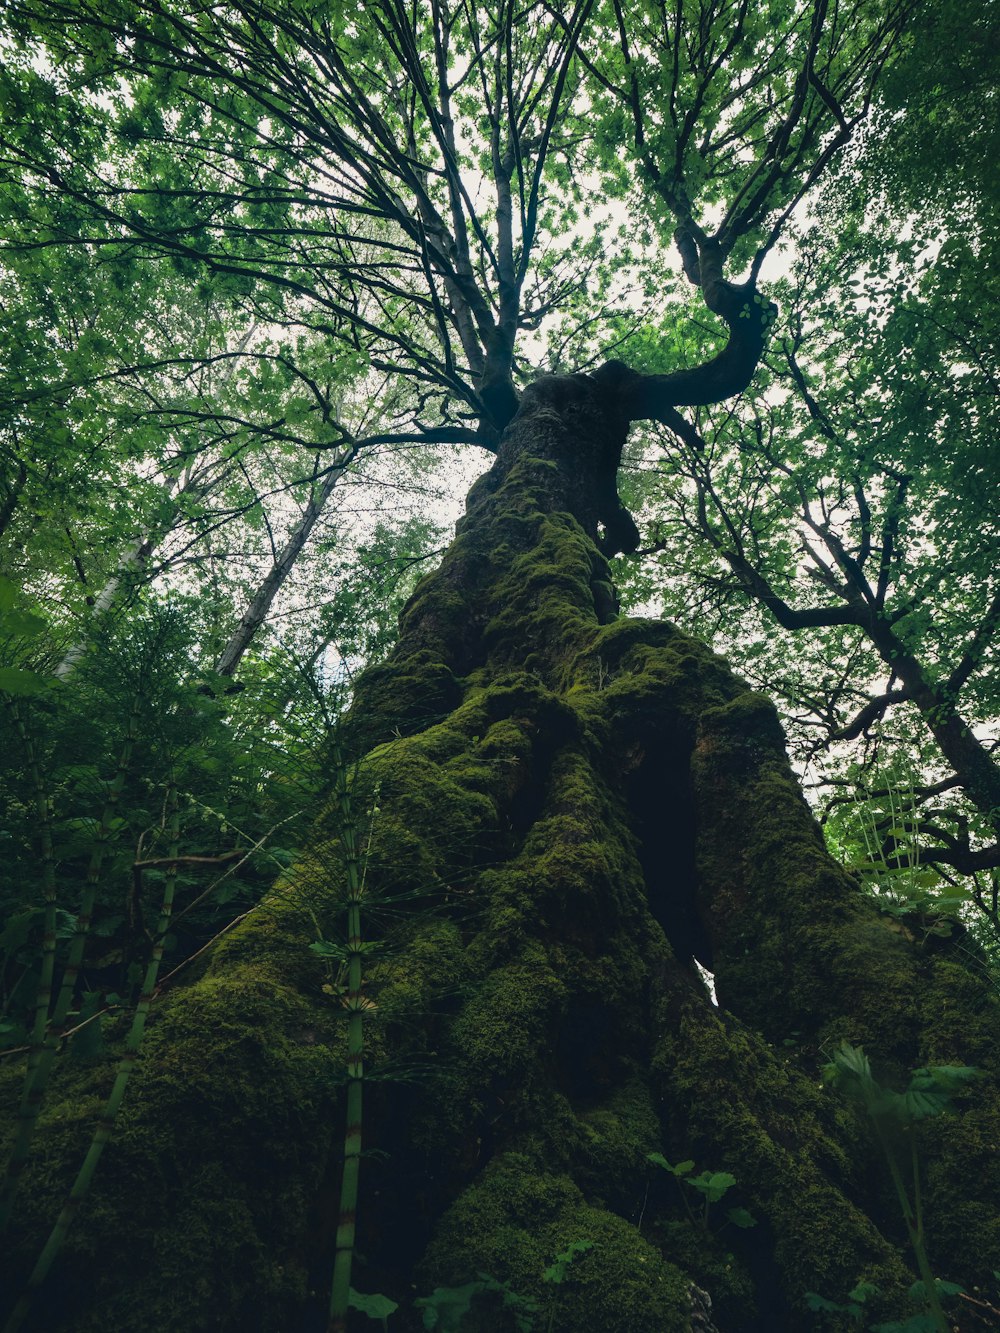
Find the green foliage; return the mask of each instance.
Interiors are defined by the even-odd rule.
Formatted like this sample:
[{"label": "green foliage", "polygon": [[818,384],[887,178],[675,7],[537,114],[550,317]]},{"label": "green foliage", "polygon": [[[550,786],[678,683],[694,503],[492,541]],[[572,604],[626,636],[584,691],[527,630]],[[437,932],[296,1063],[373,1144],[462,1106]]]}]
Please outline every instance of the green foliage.
[{"label": "green foliage", "polygon": [[[16,1213],[18,1184],[33,1155],[35,1128],[56,1066],[103,1066],[106,1056],[104,1017],[132,1013],[124,1053],[92,1141],[7,1327],[19,1328],[66,1239],[110,1137],[143,1039],[146,1019],[162,971],[176,971],[256,900],[281,864],[269,861],[268,844],[277,828],[294,837],[309,818],[320,771],[308,772],[313,738],[297,741],[286,723],[277,730],[288,696],[271,712],[267,694],[244,691],[230,710],[214,697],[212,673],[199,671],[190,651],[190,622],[181,605],[151,605],[124,621],[96,625],[92,640],[77,656],[71,681],[46,677],[43,693],[6,692],[5,707],[16,724],[20,746],[5,753],[0,783],[10,814],[0,892],[7,922],[2,939],[0,1040],[12,1054],[22,1042],[30,1046],[18,1125],[0,1195],[2,1226]],[[51,631],[42,618],[11,608],[10,587],[3,589],[13,630],[4,643],[8,655],[28,651],[43,661],[53,659]],[[295,781],[283,789],[281,766],[296,754]],[[178,787],[184,808],[184,842],[181,846]],[[44,908],[31,905],[40,881]],[[25,802],[20,790],[34,791],[34,802]],[[182,895],[181,911],[173,911],[176,891]]]},{"label": "green foliage", "polygon": [[[453,1022],[428,1022],[418,1054],[438,1062],[445,1030],[463,1066],[434,1110],[452,1122],[448,1180],[473,1179],[439,1265],[477,1272],[461,1248],[472,1231],[501,1277],[437,1289],[423,1309],[443,1329],[497,1313],[527,1329],[537,1293],[550,1283],[549,1322],[618,1317],[666,1325],[689,1305],[686,1280],[626,1221],[645,1152],[664,1127],[635,1131],[621,1104],[659,1018],[632,1001],[673,974],[642,900],[626,767],[644,764],[648,728],[679,753],[697,731],[701,791],[781,748],[774,720],[690,645],[594,638],[593,601],[609,574],[571,518],[515,508],[445,587],[414,586],[450,519],[429,517],[439,497],[465,488],[432,451],[497,438],[535,368],[583,371],[614,354],[639,372],[669,376],[722,351],[726,330],[678,294],[696,276],[713,300],[793,234],[781,319],[754,398],[685,413],[692,435],[635,443],[628,501],[643,509],[663,568],[634,575],[635,597],[655,597],[736,654],[745,677],[783,694],[809,775],[866,792],[857,828],[829,826],[896,922],[878,921],[792,818],[758,813],[792,781],[762,761],[761,797],[737,850],[721,836],[698,852],[734,1014],[774,1038],[770,978],[786,975],[797,1006],[783,1059],[801,1064],[831,1011],[823,987],[850,993],[862,1024],[899,1025],[905,985],[944,991],[932,949],[958,948],[961,903],[998,915],[983,875],[1000,805],[990,773],[998,678],[986,650],[996,626],[995,331],[990,324],[993,124],[985,114],[996,5],[909,17],[909,5],[687,3],[555,8],[221,3],[208,12],[179,0],[126,0],[101,9],[22,0],[4,11],[0,112],[4,388],[0,417],[0,693],[13,742],[0,752],[0,1038],[31,1047],[26,1102],[49,1075],[93,1089],[158,968],[193,978],[189,993],[166,992],[151,1065],[165,1115],[137,1111],[129,1151],[161,1161],[177,1272],[150,1300],[199,1304],[198,1254],[246,1255],[273,1290],[288,1282],[259,1217],[276,1197],[298,1219],[317,1190],[306,1150],[326,1132],[329,1089],[345,1065],[342,1010],[361,1022],[360,968],[379,970],[386,1032],[414,1028],[448,973]],[[846,1234],[831,1264],[868,1247],[888,1269],[896,1256],[841,1191],[842,1145],[812,1126],[812,1102],[763,1040],[740,1048],[755,1105],[710,1111],[726,1131],[696,1147],[709,1160],[740,1161],[740,1182],[778,1218],[797,1217],[812,1256]],[[253,915],[275,874],[293,863],[333,768],[329,720],[358,666],[386,654],[408,594],[409,655],[361,684],[355,740],[394,786],[371,859],[385,890],[372,924],[396,914],[409,959],[360,929],[357,883],[341,943],[316,904],[344,915],[344,894],[287,884]],[[917,1173],[898,1156],[966,1085],[966,1066],[928,1065],[896,1094],[843,1046],[830,1075],[864,1107],[881,1141],[918,1262],[926,1268]],[[537,1052],[584,1014],[594,1086],[618,1079],[619,1106],[544,1087]],[[703,1100],[743,1035],[716,1037],[702,1014],[656,1076]],[[175,1148],[191,1104],[252,1145],[187,1199],[169,1192],[185,1161],[211,1158],[199,1135]],[[651,1155],[676,1182],[701,1243],[736,1177]],[[502,1117],[528,1162],[492,1176],[478,1161]],[[782,605],[815,613],[796,653],[761,614]],[[826,194],[792,234],[789,211],[839,162]],[[890,80],[870,139],[846,148],[886,75]],[[249,1181],[258,1195],[213,1224],[207,1209]],[[752,899],[759,880],[773,884],[784,937]],[[384,1323],[392,1302],[346,1289],[347,1302]],[[219,662],[241,632],[240,694]],[[59,1138],[74,1102],[62,1089],[46,1131]],[[442,921],[404,912],[418,895],[434,896]],[[150,908],[177,891],[177,911],[161,931]],[[103,1217],[134,1216],[122,1184]],[[182,818],[175,851],[166,810],[176,789]],[[541,524],[537,553],[516,546],[528,523]],[[511,557],[504,580],[487,578],[494,550]],[[623,1019],[607,1043],[591,1013]],[[748,1209],[732,1207],[723,1226],[753,1227]],[[360,1033],[345,1051],[360,1086]],[[731,324],[757,323],[750,294]],[[687,275],[669,271],[676,233]],[[909,935],[930,946],[910,968]],[[734,823],[745,782],[725,802]]]},{"label": "green foliage", "polygon": [[423,1328],[434,1333],[461,1333],[464,1318],[470,1311],[476,1298],[486,1296],[499,1297],[498,1308],[508,1313],[515,1329],[520,1333],[531,1333],[535,1326],[534,1316],[537,1309],[537,1303],[511,1290],[509,1284],[500,1282],[487,1274],[480,1274],[476,1280],[457,1287],[437,1287],[430,1296],[415,1298],[414,1307],[423,1311]]},{"label": "green foliage", "polygon": [[362,1294],[350,1288],[348,1304],[350,1308],[358,1310],[366,1315],[371,1319],[380,1321],[384,1329],[388,1329],[388,1317],[399,1308],[398,1304],[382,1294]]},{"label": "green foliage", "polygon": [[956,1095],[967,1090],[981,1072],[968,1066],[936,1066],[917,1069],[911,1075],[908,1086],[901,1092],[886,1088],[875,1079],[867,1056],[862,1049],[854,1047],[844,1041],[824,1068],[824,1079],[850,1099],[857,1102],[873,1120],[907,1130],[921,1120],[941,1114],[951,1109]]},{"label": "green foliage", "polygon": [[571,1264],[575,1263],[578,1258],[594,1247],[594,1243],[587,1240],[578,1240],[571,1243],[565,1250],[558,1253],[553,1263],[543,1271],[542,1277],[543,1281],[557,1285],[561,1284],[566,1278],[567,1272]]},{"label": "green foliage", "polygon": [[[981,1071],[967,1066],[932,1066],[914,1070],[906,1089],[901,1092],[885,1087],[875,1079],[866,1053],[844,1041],[824,1069],[824,1080],[861,1107],[871,1120],[888,1168],[922,1279],[910,1291],[911,1298],[926,1305],[926,1310],[901,1324],[876,1325],[877,1333],[949,1333],[950,1328],[940,1298],[962,1293],[962,1287],[933,1278],[926,1247],[918,1148],[915,1128],[921,1122],[952,1110],[955,1097],[970,1087]],[[899,1155],[900,1145],[909,1146],[909,1182]]]},{"label": "green foliage", "polygon": [[864,1317],[864,1304],[869,1298],[877,1293],[878,1288],[873,1284],[860,1281],[848,1295],[846,1302],[842,1303],[829,1300],[814,1292],[807,1292],[805,1296],[806,1305],[811,1310],[818,1313],[845,1314],[855,1323],[860,1325]]},{"label": "green foliage", "polygon": [[[865,1324],[865,1308],[867,1300],[878,1295],[879,1289],[874,1283],[861,1282],[849,1293],[846,1302],[831,1301],[814,1292],[806,1293],[806,1304],[810,1310],[820,1314],[846,1315],[856,1327],[866,1327],[870,1333],[940,1333],[941,1325],[937,1313],[926,1308],[903,1319]],[[940,1305],[941,1300],[964,1294],[964,1288],[957,1284],[936,1279],[934,1300]],[[929,1298],[923,1280],[912,1284],[908,1294],[913,1301],[927,1306]]]},{"label": "green foliage", "polygon": [[[695,1165],[694,1160],[685,1160],[675,1165],[670,1163],[662,1154],[655,1152],[647,1154],[647,1160],[667,1171],[686,1186],[702,1196],[704,1200],[698,1222],[707,1231],[709,1227],[709,1211],[711,1206],[719,1202],[738,1181],[730,1172],[705,1170],[697,1175],[691,1175]],[[756,1225],[756,1220],[746,1208],[736,1207],[727,1210],[726,1217],[729,1222],[741,1229],[746,1229]],[[686,1196],[682,1190],[686,1209],[694,1221],[694,1216]]]}]

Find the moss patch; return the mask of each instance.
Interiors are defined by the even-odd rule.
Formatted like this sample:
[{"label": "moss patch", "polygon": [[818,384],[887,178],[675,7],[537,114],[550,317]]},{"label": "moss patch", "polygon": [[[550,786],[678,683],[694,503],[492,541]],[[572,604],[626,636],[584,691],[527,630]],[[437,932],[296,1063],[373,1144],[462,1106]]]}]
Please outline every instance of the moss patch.
[{"label": "moss patch", "polygon": [[[587,1204],[579,1189],[567,1177],[538,1173],[531,1161],[512,1153],[496,1160],[444,1215],[418,1271],[424,1287],[461,1285],[483,1270],[519,1294],[535,1300],[552,1329],[572,1333],[631,1333],[643,1329],[682,1333],[689,1329],[691,1307],[687,1281],[634,1227],[617,1215]],[[593,1246],[567,1267],[565,1280],[558,1285],[542,1281],[544,1271],[572,1242],[586,1240]],[[498,1333],[504,1326],[496,1310],[485,1305],[468,1323],[470,1333]]]}]

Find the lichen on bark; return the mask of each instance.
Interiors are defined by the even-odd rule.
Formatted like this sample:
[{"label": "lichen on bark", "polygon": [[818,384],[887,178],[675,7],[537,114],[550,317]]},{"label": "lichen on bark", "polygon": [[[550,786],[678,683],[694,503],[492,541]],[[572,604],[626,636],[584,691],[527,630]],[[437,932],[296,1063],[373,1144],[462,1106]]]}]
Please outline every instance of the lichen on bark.
[{"label": "lichen on bark", "polygon": [[[976,1283],[998,1254],[997,999],[948,943],[929,955],[884,919],[827,853],[788,765],[775,712],[705,647],[664,622],[618,618],[606,554],[630,536],[613,480],[628,424],[606,382],[575,375],[542,380],[527,393],[491,472],[474,487],[451,549],[404,609],[396,651],[360,678],[346,733],[357,757],[356,801],[379,804],[365,864],[371,924],[386,948],[369,981],[368,1088],[356,1286],[399,1299],[398,1329],[419,1328],[411,1295],[488,1276],[539,1305],[554,1330],[681,1333],[690,1326],[693,1283],[711,1295],[721,1332],[837,1327],[807,1310],[808,1290],[841,1300],[860,1278],[878,1283],[874,1314],[905,1311],[911,1257],[865,1130],[817,1084],[823,1050],[842,1038],[864,1045],[890,1076],[922,1063],[971,1063],[986,1071],[964,1112],[925,1139],[929,1249],[940,1276]],[[329,819],[319,819],[313,852],[211,955],[198,975],[161,997],[123,1120],[37,1319],[45,1330],[291,1330],[322,1308],[332,1249],[345,1042],[342,1019],[309,941],[337,930],[344,893]],[[3,1259],[14,1290],[64,1191],[108,1070],[61,1069],[26,1186],[24,1226]],[[687,1211],[681,1185],[649,1160],[650,1152],[734,1175],[733,1200],[757,1219],[746,1231]],[[542,1273],[573,1241],[591,1241],[555,1290]],[[469,1327],[504,1329],[504,1311],[483,1300]],[[713,1006],[693,959],[715,972],[720,1004]]]}]

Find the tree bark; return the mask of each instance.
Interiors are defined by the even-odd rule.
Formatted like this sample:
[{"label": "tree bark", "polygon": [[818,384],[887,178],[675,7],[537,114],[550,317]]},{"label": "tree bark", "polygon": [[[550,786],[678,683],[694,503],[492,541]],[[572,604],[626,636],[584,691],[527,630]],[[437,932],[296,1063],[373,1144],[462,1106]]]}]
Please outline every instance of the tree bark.
[{"label": "tree bark", "polygon": [[[813,1314],[807,1291],[841,1304],[860,1279],[878,1284],[865,1318],[906,1318],[914,1261],[886,1171],[866,1127],[819,1085],[818,1070],[839,1040],[863,1045],[887,1083],[921,1064],[972,1064],[985,1071],[959,1114],[927,1123],[919,1148],[929,1253],[936,1275],[971,1286],[986,1282],[1000,1252],[996,1002],[962,933],[926,948],[904,924],[885,918],[829,855],[789,768],[775,711],[705,647],[664,622],[619,618],[605,554],[629,541],[614,478],[630,414],[606,376],[543,379],[529,389],[438,570],[421,583],[403,612],[397,649],[359,679],[346,737],[358,759],[351,800],[366,815],[364,938],[382,945],[367,964],[366,1103],[354,1287],[399,1301],[389,1326],[404,1332],[422,1327],[412,1296],[489,1278],[536,1304],[535,1327],[570,1333],[667,1333],[714,1325],[722,1333],[848,1329],[848,1314]],[[35,1326],[49,1333],[160,1329],[167,1333],[321,1328],[332,1264],[342,1152],[347,1023],[328,964],[308,950],[318,931],[331,940],[345,919],[344,866],[330,814],[302,866],[215,948],[200,975],[160,998],[127,1110]],[[57,1208],[106,1071],[67,1066],[26,1191],[24,1226],[2,1255],[12,1299]],[[711,1206],[647,1155],[736,1177],[725,1199]],[[477,1296],[462,1327],[487,1333],[515,1327],[501,1291]],[[575,1241],[588,1241],[556,1284],[542,1275]],[[757,1223],[743,1230],[726,1220],[729,1207],[747,1209]],[[714,1006],[694,962],[714,971],[719,1003]]]},{"label": "tree bark", "polygon": [[337,483],[353,455],[353,451],[348,451],[349,456],[343,464],[331,467],[309,500],[302,515],[268,572],[251,598],[241,619],[218,659],[215,668],[217,675],[233,676],[259,629],[264,623],[276,597],[287,579]]}]

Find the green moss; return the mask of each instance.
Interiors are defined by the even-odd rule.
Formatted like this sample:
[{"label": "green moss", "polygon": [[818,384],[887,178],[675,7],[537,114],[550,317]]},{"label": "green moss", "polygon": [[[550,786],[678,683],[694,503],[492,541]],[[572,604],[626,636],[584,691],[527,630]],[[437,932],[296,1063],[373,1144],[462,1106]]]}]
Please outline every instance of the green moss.
[{"label": "green moss", "polygon": [[659,1150],[660,1125],[649,1087],[637,1077],[614,1091],[605,1104],[579,1111],[579,1120],[583,1135],[575,1166],[575,1177],[591,1199],[624,1211],[635,1207],[649,1178],[650,1168],[647,1157],[650,1152]]},{"label": "green moss", "polygon": [[889,1310],[897,1306],[912,1279],[895,1248],[851,1199],[862,1187],[861,1162],[846,1155],[830,1098],[802,1075],[791,1060],[780,1059],[755,1034],[689,1000],[681,1002],[668,1031],[662,1037],[653,1063],[662,1099],[666,1153],[673,1160],[692,1158],[701,1166],[727,1170],[737,1178],[731,1202],[749,1206],[759,1225],[742,1240],[751,1255],[754,1245],[767,1244],[780,1275],[782,1298],[805,1320],[804,1294],[814,1289],[832,1299],[850,1290],[862,1275],[880,1286]]},{"label": "green moss", "polygon": [[[443,1217],[418,1271],[424,1287],[460,1285],[484,1271],[519,1294],[536,1300],[553,1330],[568,1333],[635,1333],[639,1329],[683,1333],[690,1328],[690,1300],[687,1279],[626,1221],[615,1214],[587,1204],[578,1188],[566,1177],[538,1172],[530,1160],[513,1153],[495,1160]],[[560,1252],[579,1239],[589,1241],[593,1247],[569,1265],[562,1284],[544,1283],[542,1274]],[[503,1326],[495,1310],[484,1308],[469,1321],[469,1333],[497,1333]]]},{"label": "green moss", "polygon": [[[325,1170],[343,1053],[343,1023],[321,990],[322,968],[306,949],[310,934],[293,930],[296,917],[279,896],[231,932],[200,979],[171,991],[154,1016],[116,1128],[59,1262],[58,1277],[40,1301],[38,1327],[85,1333],[110,1327],[129,1333],[150,1327],[198,1330],[252,1327],[279,1332],[293,1320],[304,1289],[309,1205]],[[16,1240],[5,1260],[24,1280],[85,1151],[114,1071],[113,1059],[84,1070],[63,1059],[40,1117],[36,1147],[22,1188]]]},{"label": "green moss", "polygon": [[530,550],[516,557],[495,585],[488,605],[492,615],[484,627],[482,643],[493,665],[523,661],[526,643],[532,645],[535,670],[548,682],[558,685],[565,660],[575,654],[593,635],[597,620],[591,577],[591,543],[569,515],[557,514],[542,518],[535,543]]},{"label": "green moss", "polygon": [[535,1065],[549,1043],[544,1037],[564,1008],[566,990],[548,965],[544,954],[538,945],[528,945],[517,960],[491,971],[465,1006],[454,1026],[453,1036],[464,1057],[478,1074],[497,1079],[507,1079],[516,1071],[524,1078]]},{"label": "green moss", "polygon": [[409,735],[447,716],[461,699],[461,689],[451,670],[430,649],[422,649],[368,668],[356,685],[354,705],[348,728],[350,747],[357,754],[362,754],[392,737]]},{"label": "green moss", "polygon": [[[351,727],[360,758],[352,789],[365,845],[364,937],[381,947],[368,966],[366,1145],[360,1214],[365,1255],[395,1295],[406,1295],[426,1240],[420,1285],[460,1284],[483,1272],[537,1300],[555,1330],[686,1330],[691,1276],[709,1291],[726,1333],[747,1328],[757,1301],[756,1330],[810,1328],[806,1289],[841,1300],[861,1276],[879,1282],[887,1315],[908,1283],[904,1240],[864,1125],[817,1084],[822,1044],[848,1037],[898,1073],[926,1061],[995,1065],[996,1004],[950,944],[928,954],[884,921],[828,856],[788,765],[775,712],[707,649],[668,624],[607,618],[607,566],[573,516],[546,512],[560,477],[552,459],[528,460],[478,486],[455,545],[406,606],[399,649],[359,681]],[[282,1330],[299,1326],[307,1275],[329,1267],[328,1215],[340,1168],[344,1013],[323,988],[337,972],[307,947],[343,931],[344,874],[335,821],[326,816],[302,865],[161,998],[120,1123],[64,1259],[45,1330]],[[938,1272],[977,1282],[1000,1245],[996,1218],[998,1106],[994,1084],[984,1078],[960,1115],[929,1127],[925,1141],[929,1245]],[[61,1065],[25,1192],[24,1232],[4,1260],[19,1281],[53,1219],[113,1070]],[[675,1181],[646,1162],[652,1149],[735,1175],[733,1199],[760,1218],[756,1229],[713,1239],[684,1219]],[[555,1254],[579,1238],[594,1242],[557,1288],[541,1281]],[[715,968],[723,1010],[713,1010],[688,963],[702,943]],[[482,1304],[478,1327],[499,1330],[496,1305]],[[698,932],[663,934],[688,915]]]},{"label": "green moss", "polygon": [[[652,1237],[666,1255],[689,1276],[698,1288],[710,1294],[713,1322],[717,1328],[734,1330],[759,1326],[754,1283],[746,1264],[732,1252],[725,1229],[717,1236],[687,1219],[677,1219],[653,1223]],[[729,1225],[728,1236],[738,1235]]]}]

